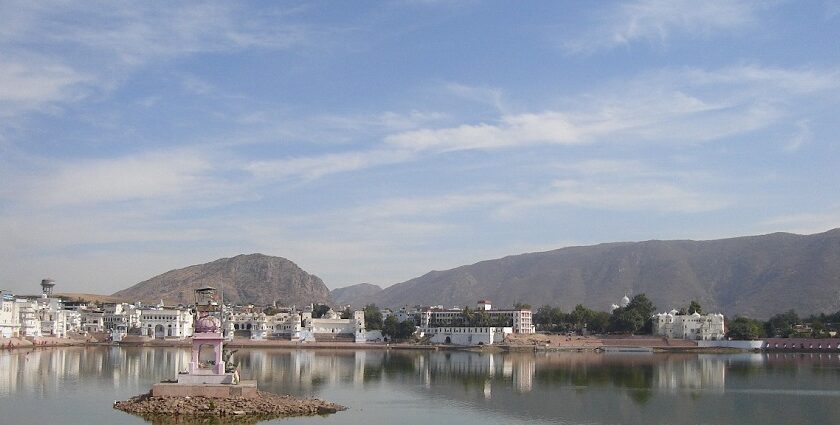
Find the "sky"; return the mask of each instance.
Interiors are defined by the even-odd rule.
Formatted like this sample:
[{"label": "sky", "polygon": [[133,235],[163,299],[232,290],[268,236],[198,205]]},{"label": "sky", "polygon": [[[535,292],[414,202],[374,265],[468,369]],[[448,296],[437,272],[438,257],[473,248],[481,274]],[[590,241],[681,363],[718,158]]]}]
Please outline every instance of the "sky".
[{"label": "sky", "polygon": [[41,278],[55,278],[57,292],[112,293],[169,270],[254,251],[288,258],[333,288],[364,282],[388,286],[426,273],[508,255],[607,242],[659,239],[710,239],[777,232],[818,233],[840,226],[840,1],[732,1],[728,0],[532,1],[231,2],[5,1],[0,1],[0,288],[20,293],[38,292]]}]

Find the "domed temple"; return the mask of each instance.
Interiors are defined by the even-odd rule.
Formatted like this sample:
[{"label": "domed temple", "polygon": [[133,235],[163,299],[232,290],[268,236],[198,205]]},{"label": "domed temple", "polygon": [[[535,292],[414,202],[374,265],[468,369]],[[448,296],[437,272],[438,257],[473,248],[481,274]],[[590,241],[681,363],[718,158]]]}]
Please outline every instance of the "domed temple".
[{"label": "domed temple", "polygon": [[222,322],[224,315],[224,306],[219,291],[212,287],[195,289],[195,318],[191,357],[187,371],[178,373],[177,382],[166,382],[154,385],[152,391],[153,396],[203,396],[208,397],[257,396],[256,381],[239,381],[238,370],[226,364],[223,347],[224,341]]}]

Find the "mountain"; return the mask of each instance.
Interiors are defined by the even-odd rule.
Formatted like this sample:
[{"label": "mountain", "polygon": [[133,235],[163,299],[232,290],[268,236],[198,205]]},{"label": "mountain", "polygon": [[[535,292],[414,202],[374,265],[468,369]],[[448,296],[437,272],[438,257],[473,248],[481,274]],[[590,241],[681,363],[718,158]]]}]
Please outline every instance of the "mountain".
[{"label": "mountain", "polygon": [[203,286],[211,286],[222,289],[225,302],[244,304],[270,304],[275,301],[280,305],[306,305],[310,303],[330,303],[329,291],[321,279],[304,271],[294,263],[284,258],[268,256],[260,254],[252,254],[220,259],[212,262],[170,271],[115,293],[113,297],[155,303],[162,299],[168,303],[179,303],[188,304],[193,302],[193,290]]},{"label": "mountain", "polygon": [[803,235],[783,233],[705,241],[682,240],[609,243],[591,246],[570,247],[544,252],[521,254],[459,267],[444,271],[433,271],[422,276],[388,287],[369,301],[385,306],[416,305],[474,305],[477,300],[487,298],[498,306],[510,306],[517,302],[528,303],[535,307],[545,304],[558,305],[567,312],[578,303],[597,310],[607,310],[625,294],[645,293],[660,311],[686,306],[692,300],[697,300],[705,311],[762,318],[792,309],[802,314],[840,311],[840,228],[819,234]]},{"label": "mountain", "polygon": [[384,290],[380,286],[367,283],[361,283],[331,290],[330,295],[337,305],[345,305],[349,304],[356,308],[361,308],[370,303],[370,300]]}]

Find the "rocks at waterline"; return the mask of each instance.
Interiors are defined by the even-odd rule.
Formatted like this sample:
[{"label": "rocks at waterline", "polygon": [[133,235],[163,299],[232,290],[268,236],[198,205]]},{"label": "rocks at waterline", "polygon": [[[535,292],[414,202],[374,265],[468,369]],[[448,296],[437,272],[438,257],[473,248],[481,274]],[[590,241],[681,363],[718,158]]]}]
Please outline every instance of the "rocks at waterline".
[{"label": "rocks at waterline", "polygon": [[346,409],[346,407],[333,403],[316,399],[301,399],[286,395],[280,395],[258,391],[258,396],[251,398],[238,397],[230,398],[184,397],[152,397],[151,392],[134,397],[126,401],[116,401],[113,407],[123,411],[145,417],[164,416],[195,417],[240,417],[257,416],[263,419],[290,416],[302,416],[335,413]]}]

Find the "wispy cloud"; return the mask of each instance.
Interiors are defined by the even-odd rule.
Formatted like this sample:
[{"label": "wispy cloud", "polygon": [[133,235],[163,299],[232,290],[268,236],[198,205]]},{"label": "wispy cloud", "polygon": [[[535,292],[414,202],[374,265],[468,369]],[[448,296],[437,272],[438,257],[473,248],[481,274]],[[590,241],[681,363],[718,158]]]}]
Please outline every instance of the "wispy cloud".
[{"label": "wispy cloud", "polygon": [[659,43],[666,43],[675,33],[692,37],[708,37],[741,30],[756,24],[758,7],[763,3],[748,1],[740,1],[712,0],[699,2],[687,0],[639,0],[631,2],[619,3],[615,10],[605,13],[606,17],[590,31],[563,43],[564,49],[571,53],[584,53],[621,46],[640,41]]},{"label": "wispy cloud", "polygon": [[329,154],[315,156],[279,159],[273,160],[253,161],[244,168],[259,179],[273,181],[294,179],[307,180],[312,180],[331,174],[360,170],[372,167],[403,162],[412,157],[410,152],[398,150],[384,150],[377,150]]},{"label": "wispy cloud", "polygon": [[[238,5],[222,2],[205,2],[198,4],[161,6],[134,2],[43,2],[11,1],[0,6],[0,48],[4,57],[0,67],[0,114],[8,116],[81,99],[98,91],[109,91],[120,85],[136,69],[149,63],[197,53],[240,51],[251,49],[282,50],[304,45],[313,37],[305,26],[289,19],[279,7],[255,16],[248,16]],[[186,87],[194,91],[206,91],[206,86],[195,80]]]},{"label": "wispy cloud", "polygon": [[70,101],[82,97],[84,92],[83,87],[92,81],[92,77],[63,65],[41,59],[31,58],[22,62],[9,58],[0,63],[0,116],[8,117],[27,111],[42,109],[56,103]]},{"label": "wispy cloud", "polygon": [[643,140],[678,142],[691,142],[715,140],[764,128],[791,112],[784,109],[785,100],[800,96],[817,96],[824,99],[840,88],[840,79],[836,70],[784,69],[753,66],[740,66],[712,71],[700,69],[668,69],[650,73],[595,92],[582,94],[572,101],[567,108],[548,111],[501,115],[496,122],[487,122],[444,128],[424,128],[390,135],[384,140],[390,145],[405,149],[443,152],[482,149],[517,148],[538,144],[574,145],[592,143]]}]

